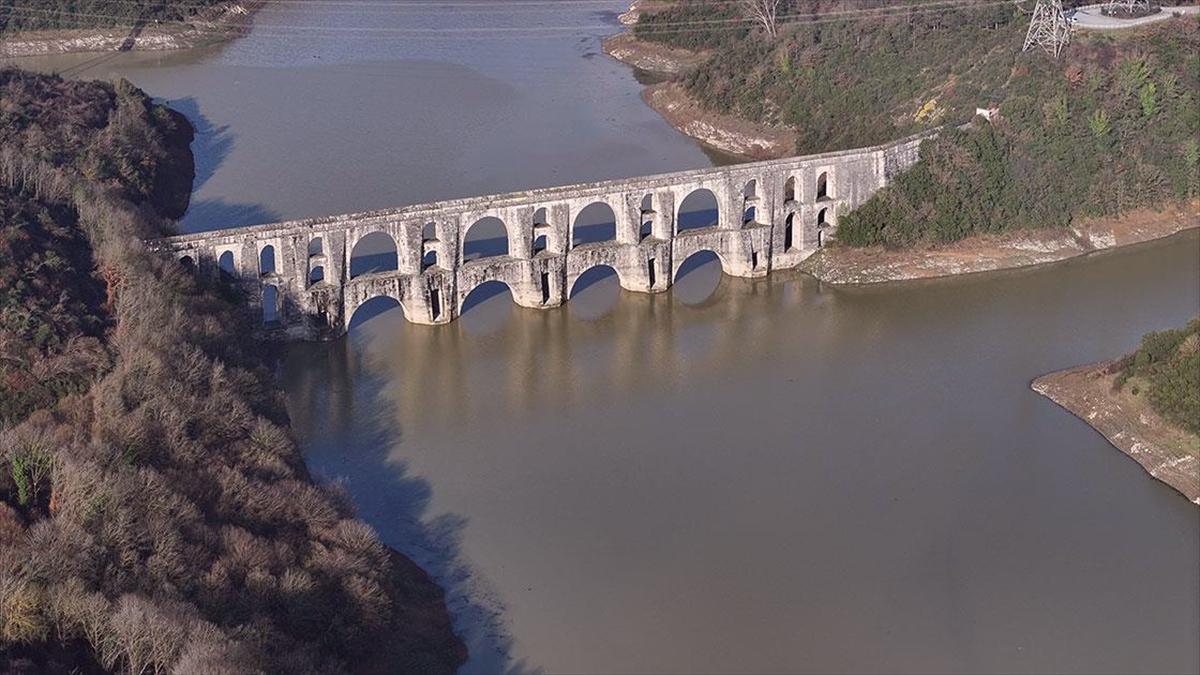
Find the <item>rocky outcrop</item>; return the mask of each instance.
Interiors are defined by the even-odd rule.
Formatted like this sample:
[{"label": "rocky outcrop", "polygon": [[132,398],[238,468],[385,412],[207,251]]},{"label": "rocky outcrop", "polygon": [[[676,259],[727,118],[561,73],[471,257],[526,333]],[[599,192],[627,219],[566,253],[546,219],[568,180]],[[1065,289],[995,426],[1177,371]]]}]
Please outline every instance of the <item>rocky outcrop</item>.
[{"label": "rocky outcrop", "polygon": [[758,160],[785,157],[794,153],[796,146],[796,135],[788,129],[751,123],[735,117],[706,110],[700,104],[690,97],[679,82],[667,82],[649,87],[643,91],[643,99],[677,129],[710,147],[732,155]]},{"label": "rocky outcrop", "polygon": [[606,54],[628,65],[653,73],[673,76],[686,72],[700,63],[708,56],[706,53],[674,48],[656,43],[639,40],[630,33],[624,32],[606,38],[601,45]]}]

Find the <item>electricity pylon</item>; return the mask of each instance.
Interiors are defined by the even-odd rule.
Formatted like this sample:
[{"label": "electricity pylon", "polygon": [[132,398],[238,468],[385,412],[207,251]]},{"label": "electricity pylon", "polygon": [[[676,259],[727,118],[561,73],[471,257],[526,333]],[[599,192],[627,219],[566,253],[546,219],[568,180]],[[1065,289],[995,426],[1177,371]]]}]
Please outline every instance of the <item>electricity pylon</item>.
[{"label": "electricity pylon", "polygon": [[1105,13],[1111,14],[1119,10],[1124,9],[1128,15],[1133,16],[1138,9],[1143,9],[1148,13],[1150,9],[1150,0],[1108,0],[1104,7]]},{"label": "electricity pylon", "polygon": [[1028,51],[1031,47],[1038,46],[1057,58],[1069,42],[1071,33],[1071,26],[1065,15],[1062,5],[1062,0],[1038,0],[1034,11],[1022,51]]}]

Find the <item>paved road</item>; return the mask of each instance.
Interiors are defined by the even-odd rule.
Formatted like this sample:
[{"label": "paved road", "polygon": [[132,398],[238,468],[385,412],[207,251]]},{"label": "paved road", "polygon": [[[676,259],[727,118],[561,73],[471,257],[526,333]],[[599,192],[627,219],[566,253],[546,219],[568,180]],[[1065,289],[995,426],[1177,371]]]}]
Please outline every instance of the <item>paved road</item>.
[{"label": "paved road", "polygon": [[1169,19],[1176,14],[1200,14],[1200,6],[1193,6],[1173,7],[1163,6],[1162,12],[1137,19],[1123,19],[1105,16],[1101,12],[1101,4],[1079,7],[1073,15],[1072,24],[1076,29],[1093,30],[1118,30]]}]

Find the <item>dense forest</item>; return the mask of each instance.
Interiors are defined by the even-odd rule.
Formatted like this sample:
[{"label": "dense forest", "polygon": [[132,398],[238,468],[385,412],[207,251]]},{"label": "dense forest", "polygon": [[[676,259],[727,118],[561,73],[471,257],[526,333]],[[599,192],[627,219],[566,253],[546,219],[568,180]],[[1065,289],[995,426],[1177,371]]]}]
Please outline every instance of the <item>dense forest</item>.
[{"label": "dense forest", "polygon": [[1185,328],[1149,333],[1143,337],[1137,351],[1118,361],[1111,369],[1118,375],[1113,385],[1119,390],[1128,387],[1135,396],[1144,395],[1154,410],[1168,420],[1195,434],[1200,434],[1200,318],[1190,321]]},{"label": "dense forest", "polygon": [[207,8],[224,3],[229,0],[0,0],[0,33],[31,30],[116,26],[130,26],[140,22],[169,21],[181,21],[193,16]]},{"label": "dense forest", "polygon": [[167,220],[187,207],[192,173],[190,124],[130,85],[67,81],[7,69],[0,77],[0,670],[103,672],[451,672],[465,656],[449,626],[440,591],[413,563],[384,547],[369,527],[356,519],[342,491],[312,482],[288,430],[288,417],[238,306],[219,282],[201,282],[174,262],[153,256],[140,241],[166,232]]},{"label": "dense forest", "polygon": [[[644,16],[634,30],[638,37],[711,52],[711,56],[682,81],[689,94],[709,109],[795,130],[800,154],[879,143],[932,127],[949,127],[939,139],[926,143],[918,166],[855,212],[840,217],[838,240],[856,245],[880,244],[901,246],[1023,227],[1065,226],[1080,215],[1106,215],[1200,195],[1200,58],[1200,20],[1180,18],[1126,35],[1078,34],[1061,59],[1020,51],[1029,17],[1014,5],[982,2],[933,11],[913,1],[787,0],[782,11],[777,38],[742,24],[719,23],[735,15],[733,6],[684,2]],[[973,118],[976,108],[998,108],[998,118],[956,129]]]}]

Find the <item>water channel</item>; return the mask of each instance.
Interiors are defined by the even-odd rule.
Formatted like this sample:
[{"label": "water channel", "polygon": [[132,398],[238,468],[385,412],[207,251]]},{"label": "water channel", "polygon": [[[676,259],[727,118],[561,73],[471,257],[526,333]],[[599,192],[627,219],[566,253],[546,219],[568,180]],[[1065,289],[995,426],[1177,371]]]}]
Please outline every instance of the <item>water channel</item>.
[{"label": "water channel", "polygon": [[[715,262],[695,268],[671,293],[652,297],[619,291],[614,277],[597,278],[565,308],[548,311],[517,309],[504,293],[484,299],[449,327],[415,327],[381,303],[364,312],[348,340],[286,347],[280,369],[295,427],[314,473],[344,482],[370,524],[439,579],[472,654],[466,672],[1194,672],[1200,668],[1200,512],[1081,422],[1028,388],[1037,374],[1126,352],[1144,331],[1180,325],[1200,309],[1200,238],[1195,231],[1162,242],[1034,270],[855,290],[838,290],[788,271],[755,282],[722,277]],[[636,77],[598,49],[621,2],[474,4],[276,3],[261,14],[251,35],[219,47],[182,53],[67,56],[22,60],[22,65],[87,77],[125,77],[187,113],[198,127],[196,193],[183,227],[198,230],[555,184],[704,166],[715,160],[641,103]]]}]

